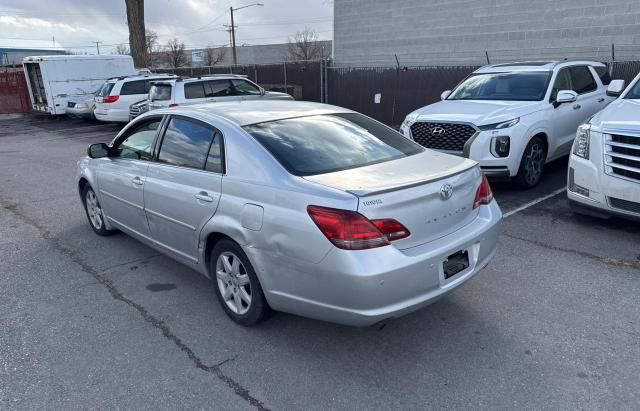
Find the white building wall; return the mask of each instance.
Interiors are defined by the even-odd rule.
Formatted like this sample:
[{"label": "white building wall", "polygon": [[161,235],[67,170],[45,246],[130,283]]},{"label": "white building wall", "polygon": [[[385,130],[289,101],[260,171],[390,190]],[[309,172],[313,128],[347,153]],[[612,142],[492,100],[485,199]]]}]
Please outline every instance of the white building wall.
[{"label": "white building wall", "polygon": [[492,63],[521,60],[587,57],[609,60],[611,56],[611,45],[616,44],[616,59],[640,59],[640,0],[376,0],[334,0],[334,59],[338,66],[387,66],[396,64],[395,53],[402,66],[468,64],[485,64],[487,52]]}]

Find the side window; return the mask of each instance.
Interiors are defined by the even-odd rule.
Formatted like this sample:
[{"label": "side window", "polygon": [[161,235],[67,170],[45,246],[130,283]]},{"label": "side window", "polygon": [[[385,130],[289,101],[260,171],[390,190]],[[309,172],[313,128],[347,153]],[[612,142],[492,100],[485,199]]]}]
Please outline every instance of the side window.
[{"label": "side window", "polygon": [[184,85],[184,90],[185,98],[188,99],[204,98],[205,94],[203,84],[203,82],[195,82],[189,83]]},{"label": "side window", "polygon": [[137,80],[133,81],[125,82],[122,86],[120,93],[120,95],[145,94],[145,80]]},{"label": "side window", "polygon": [[224,97],[233,95],[231,84],[229,80],[213,80],[205,82],[206,97]]},{"label": "side window", "polygon": [[205,167],[206,170],[218,173],[224,173],[223,160],[223,153],[222,136],[220,132],[216,132],[214,138],[213,142],[211,144],[208,155]]},{"label": "side window", "polygon": [[597,85],[591,73],[591,72],[587,66],[575,66],[570,68],[571,80],[573,85],[573,89],[576,93],[581,94],[586,93],[597,90]]},{"label": "side window", "polygon": [[562,68],[558,73],[553,86],[551,97],[551,101],[555,101],[557,96],[558,92],[562,90],[573,90],[571,82],[570,71],[569,73],[569,68]]},{"label": "side window", "polygon": [[246,80],[234,79],[232,83],[234,87],[236,95],[260,95],[260,90],[257,86]]},{"label": "side window", "polygon": [[158,162],[179,166],[200,169],[204,169],[209,155],[209,149],[216,134],[215,130],[204,125],[196,122],[181,118],[173,117],[170,121],[165,132],[158,157]]},{"label": "side window", "polygon": [[594,69],[600,78],[602,82],[602,84],[606,86],[610,84],[611,80],[612,80],[607,66],[595,66]]},{"label": "side window", "polygon": [[155,118],[143,122],[128,132],[128,136],[117,145],[113,157],[136,159],[150,161],[152,156],[152,150],[158,128],[161,122],[161,118]]}]

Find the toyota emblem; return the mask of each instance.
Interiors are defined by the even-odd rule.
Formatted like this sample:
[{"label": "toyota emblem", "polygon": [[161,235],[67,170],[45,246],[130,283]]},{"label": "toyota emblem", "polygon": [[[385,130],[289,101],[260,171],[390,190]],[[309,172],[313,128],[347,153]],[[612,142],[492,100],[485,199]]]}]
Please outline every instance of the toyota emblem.
[{"label": "toyota emblem", "polygon": [[453,187],[449,184],[444,184],[440,189],[440,196],[443,200],[447,200],[452,197],[453,191]]},{"label": "toyota emblem", "polygon": [[445,134],[445,129],[439,126],[436,126],[431,130],[431,134],[434,136],[440,136],[444,134]]}]

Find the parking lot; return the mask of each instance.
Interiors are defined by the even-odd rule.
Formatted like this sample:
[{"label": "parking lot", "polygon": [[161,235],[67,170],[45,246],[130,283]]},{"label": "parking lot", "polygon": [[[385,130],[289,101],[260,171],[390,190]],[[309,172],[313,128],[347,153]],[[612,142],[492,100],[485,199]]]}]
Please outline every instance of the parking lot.
[{"label": "parking lot", "polygon": [[75,165],[90,143],[109,142],[121,126],[77,120],[27,116],[0,121],[0,408],[36,409],[88,408],[351,409],[425,409],[464,408],[501,409],[639,409],[640,398],[640,224],[616,219],[606,221],[574,215],[566,203],[566,158],[549,164],[541,186],[525,192],[504,183],[493,184],[494,193],[506,216],[497,255],[488,268],[456,292],[425,309],[375,328],[349,328],[279,313],[253,329],[237,326],[225,316],[207,279],[121,233],[106,238],[95,235],[87,223],[74,180]]}]

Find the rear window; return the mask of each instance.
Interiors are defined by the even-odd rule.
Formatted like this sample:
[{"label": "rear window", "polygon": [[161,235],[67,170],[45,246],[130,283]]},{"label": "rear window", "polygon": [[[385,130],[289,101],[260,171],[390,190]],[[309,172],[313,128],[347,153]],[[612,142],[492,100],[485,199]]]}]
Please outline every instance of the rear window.
[{"label": "rear window", "polygon": [[588,67],[586,66],[575,66],[570,68],[571,78],[573,85],[573,91],[579,94],[587,93],[593,91],[597,90],[597,85]]},{"label": "rear window", "polygon": [[405,157],[422,152],[423,148],[391,129],[356,112],[343,114],[321,115],[293,118],[249,125],[243,128],[263,146],[292,174],[300,176],[314,175],[360,167]]},{"label": "rear window", "polygon": [[127,95],[146,94],[145,87],[145,80],[137,80],[135,81],[130,81],[123,84],[121,88],[120,95]]},{"label": "rear window", "polygon": [[113,88],[115,83],[111,82],[105,82],[100,89],[97,94],[97,96],[102,97],[110,96],[109,95],[110,93]]},{"label": "rear window", "polygon": [[168,84],[155,84],[150,87],[149,93],[149,97],[151,101],[170,100],[171,98],[171,94],[172,86]]}]

